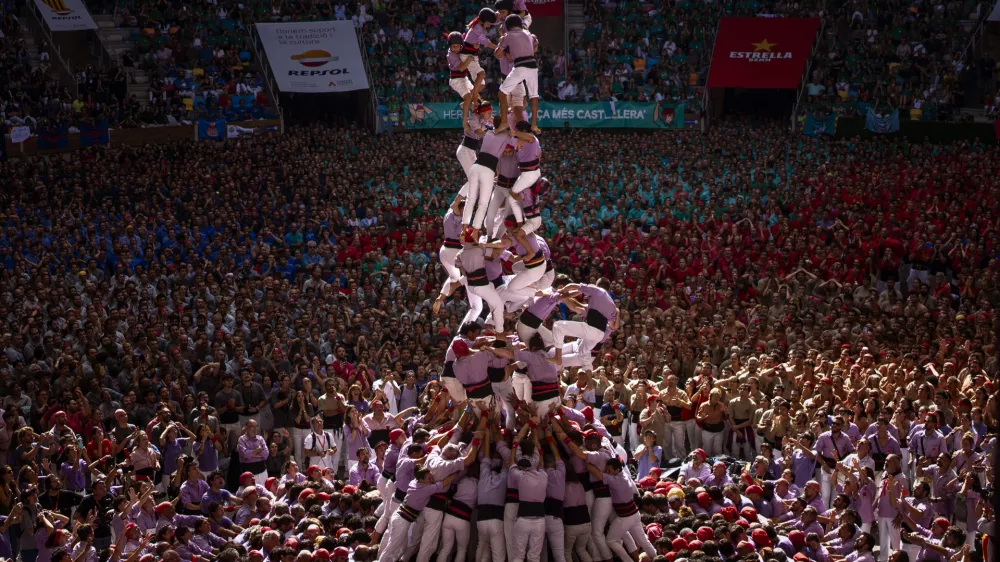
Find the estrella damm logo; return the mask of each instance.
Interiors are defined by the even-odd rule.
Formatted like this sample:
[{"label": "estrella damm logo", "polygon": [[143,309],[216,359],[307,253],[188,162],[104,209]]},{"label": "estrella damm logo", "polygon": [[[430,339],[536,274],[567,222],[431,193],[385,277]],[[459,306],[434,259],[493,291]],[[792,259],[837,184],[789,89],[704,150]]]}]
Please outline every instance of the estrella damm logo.
[{"label": "estrella damm logo", "polygon": [[67,15],[73,11],[67,7],[64,0],[42,0],[52,11],[58,15]]}]

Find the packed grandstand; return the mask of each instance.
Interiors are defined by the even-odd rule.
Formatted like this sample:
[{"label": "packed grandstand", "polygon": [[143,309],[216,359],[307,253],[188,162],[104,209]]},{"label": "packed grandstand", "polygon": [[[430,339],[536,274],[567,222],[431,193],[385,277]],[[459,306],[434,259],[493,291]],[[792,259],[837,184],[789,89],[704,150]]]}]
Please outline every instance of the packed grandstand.
[{"label": "packed grandstand", "polygon": [[[1000,8],[988,2],[559,1],[204,2],[196,5],[147,0],[37,0],[1,4],[0,104],[7,136],[0,159],[0,419],[0,561],[23,562],[432,562],[809,562],[987,562],[994,558],[998,358],[1000,149],[994,52]],[[64,46],[77,39],[104,51],[82,66]],[[326,43],[345,31],[364,57]],[[302,110],[334,105],[336,116]]]}]

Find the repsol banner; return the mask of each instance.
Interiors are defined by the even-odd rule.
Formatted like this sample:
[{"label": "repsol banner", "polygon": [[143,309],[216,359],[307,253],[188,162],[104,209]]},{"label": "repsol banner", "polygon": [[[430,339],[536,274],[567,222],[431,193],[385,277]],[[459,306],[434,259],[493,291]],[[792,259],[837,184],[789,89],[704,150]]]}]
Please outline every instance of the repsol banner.
[{"label": "repsol banner", "polygon": [[87,10],[82,0],[34,0],[42,17],[46,22],[49,28],[53,32],[88,30],[97,30],[97,25]]},{"label": "repsol banner", "polygon": [[[653,129],[679,129],[684,127],[684,103],[595,102],[585,103],[539,102],[537,123],[540,128],[554,128],[567,126],[578,128],[630,128]],[[403,126],[410,129],[462,128],[462,112],[460,102],[450,103],[406,104]]]},{"label": "repsol banner", "polygon": [[369,85],[353,22],[345,21],[281,23],[257,23],[256,27],[279,89],[284,92],[321,93],[338,92],[367,89]]}]

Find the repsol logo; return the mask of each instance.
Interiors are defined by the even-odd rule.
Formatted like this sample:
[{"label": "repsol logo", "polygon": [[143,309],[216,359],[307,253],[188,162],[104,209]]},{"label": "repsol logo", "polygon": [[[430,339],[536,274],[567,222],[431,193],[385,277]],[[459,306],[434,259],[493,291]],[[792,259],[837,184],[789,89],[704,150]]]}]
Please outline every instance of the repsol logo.
[{"label": "repsol logo", "polygon": [[317,70],[288,70],[288,76],[312,77],[317,76],[333,76],[350,74],[347,68],[341,68],[339,69]]}]

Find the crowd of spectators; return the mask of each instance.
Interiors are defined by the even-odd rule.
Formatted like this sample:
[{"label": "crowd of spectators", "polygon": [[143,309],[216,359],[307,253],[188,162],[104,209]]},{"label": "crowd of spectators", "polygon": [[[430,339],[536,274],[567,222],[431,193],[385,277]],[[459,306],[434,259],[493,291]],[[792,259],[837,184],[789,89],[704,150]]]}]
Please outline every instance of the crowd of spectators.
[{"label": "crowd of spectators", "polygon": [[[148,548],[170,561],[194,551],[187,526],[131,476],[156,473],[161,499],[173,500],[203,472],[239,466],[229,455],[245,421],[258,420],[270,450],[267,487],[240,493],[278,493],[277,503],[246,505],[232,517],[250,531],[234,530],[215,506],[193,532],[220,534],[207,545],[208,560],[237,543],[267,553],[277,546],[262,525],[287,533],[289,553],[341,547],[356,561],[373,560],[370,542],[378,496],[369,477],[346,489],[347,472],[308,470],[307,492],[285,460],[303,467],[302,448],[294,444],[329,393],[341,392],[359,414],[348,416],[348,431],[364,432],[367,410],[438,409],[443,355],[467,307],[461,291],[436,314],[431,305],[444,275],[435,255],[442,242],[441,217],[461,182],[453,132],[373,137],[360,129],[314,124],[277,136],[255,136],[224,144],[190,142],[79,152],[54,160],[28,159],[0,163],[9,188],[0,193],[0,313],[9,328],[0,337],[0,453],[9,467],[0,472],[0,511],[20,519],[33,493],[47,511],[31,514],[50,535],[54,526],[72,527],[74,554],[118,540],[145,549],[124,525],[132,519],[160,531]],[[823,435],[834,415],[847,417],[860,434],[890,425],[903,441],[936,411],[953,454],[961,456],[965,440],[990,455],[997,427],[996,305],[999,298],[996,227],[1000,154],[996,145],[910,143],[903,139],[806,142],[780,124],[723,122],[703,135],[552,131],[545,134],[545,173],[554,186],[542,221],[557,269],[582,283],[607,277],[622,315],[621,326],[602,347],[593,376],[571,368],[560,374],[566,408],[591,406],[646,471],[698,446],[697,432],[673,441],[669,454],[658,443],[670,421],[648,396],[682,393],[696,403],[717,404],[717,392],[752,400],[753,428],[769,445],[746,479],[716,498],[680,481],[679,505],[657,481],[642,479],[644,522],[662,560],[743,558],[742,543],[693,542],[685,527],[744,536],[766,561],[810,553],[791,531],[828,532],[843,520],[872,525],[871,512],[854,518],[841,499],[821,524],[804,517],[816,496],[803,440]],[[934,496],[966,505],[964,517],[944,509],[937,514],[974,532],[992,484],[975,477],[979,463],[966,452],[966,467],[936,485]],[[806,500],[787,502],[787,524],[721,511],[728,502],[764,510],[758,490],[781,481],[783,465]],[[658,431],[642,446],[624,438],[624,416]],[[249,407],[237,423],[220,423],[235,395]],[[21,533],[13,548],[30,557],[38,535]],[[862,556],[874,546],[868,534],[845,550]],[[919,472],[949,468],[930,456],[917,464]],[[847,480],[866,473],[844,459]],[[373,442],[372,463],[382,463],[385,448]],[[238,469],[225,485],[237,491]],[[728,527],[742,516],[745,532]],[[554,317],[573,316],[561,306]]]},{"label": "crowd of spectators", "polygon": [[992,9],[990,3],[972,0],[934,3],[884,2],[863,5],[852,2],[832,2],[826,20],[826,27],[807,81],[807,109],[814,111],[850,116],[866,114],[871,107],[881,114],[899,108],[901,118],[915,120],[959,120],[962,107],[983,107],[989,115],[994,113],[998,94],[996,83],[997,62],[989,53],[970,50],[971,34]]}]

